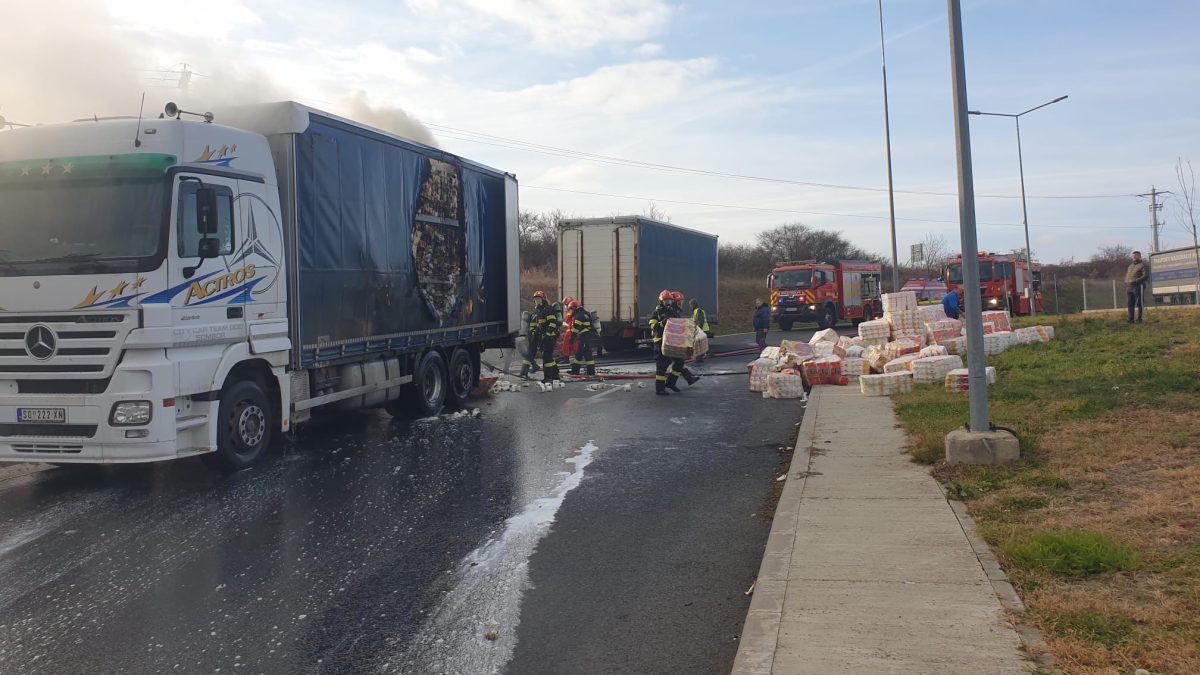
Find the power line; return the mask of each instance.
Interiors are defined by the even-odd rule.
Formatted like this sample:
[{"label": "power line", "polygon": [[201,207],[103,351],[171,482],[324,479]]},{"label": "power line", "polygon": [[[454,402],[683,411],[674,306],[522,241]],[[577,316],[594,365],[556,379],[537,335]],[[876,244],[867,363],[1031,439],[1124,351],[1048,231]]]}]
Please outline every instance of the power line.
[{"label": "power line", "polygon": [[[887,187],[879,187],[809,181],[724,172],[643,161],[552,146],[425,122],[437,136],[497,147],[501,147],[539,154],[591,161],[598,163],[704,176],[748,181],[854,191],[887,192]],[[1108,195],[1028,195],[1028,198],[1062,200],[1128,198],[1130,194],[1112,194]],[[957,192],[946,192],[896,189],[896,193],[931,196],[958,197]],[[975,197],[1001,199],[1020,199],[1020,195],[1001,195],[977,194]]]},{"label": "power line", "polygon": [[[521,189],[533,189],[603,197],[634,200],[648,202],[655,202],[736,210],[744,210],[819,216],[887,220],[888,216],[809,211],[753,206],[692,201],[577,190],[536,185],[522,184]],[[1055,225],[1040,225],[1038,226],[1060,229],[1084,229],[1088,230],[1109,229],[1142,229],[1140,226]],[[896,217],[897,220],[925,223],[958,224],[958,221],[952,220]],[[979,223],[991,227],[1022,227],[1022,223]]]}]

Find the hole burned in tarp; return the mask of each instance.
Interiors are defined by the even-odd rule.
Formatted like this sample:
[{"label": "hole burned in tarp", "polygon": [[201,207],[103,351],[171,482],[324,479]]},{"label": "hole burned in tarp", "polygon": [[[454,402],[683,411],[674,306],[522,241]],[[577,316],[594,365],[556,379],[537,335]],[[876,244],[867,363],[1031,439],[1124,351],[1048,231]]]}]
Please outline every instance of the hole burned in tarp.
[{"label": "hole burned in tarp", "polygon": [[412,249],[418,289],[423,299],[427,311],[441,323],[457,314],[464,303],[462,298],[465,262],[465,236],[461,218],[462,210],[461,178],[456,167],[446,162],[429,158],[429,172],[421,186],[413,230]]}]

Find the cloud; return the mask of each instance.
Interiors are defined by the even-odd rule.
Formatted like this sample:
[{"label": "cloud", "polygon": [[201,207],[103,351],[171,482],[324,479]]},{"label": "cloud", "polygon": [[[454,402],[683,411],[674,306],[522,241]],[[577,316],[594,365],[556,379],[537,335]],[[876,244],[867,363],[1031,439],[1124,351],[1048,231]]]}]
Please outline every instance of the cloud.
[{"label": "cloud", "polygon": [[647,42],[637,46],[631,51],[635,56],[648,57],[652,57],[660,55],[663,51],[663,46],[660,44]]},{"label": "cloud", "polygon": [[493,31],[510,34],[510,40],[529,40],[536,50],[553,53],[567,53],[588,50],[605,44],[640,42],[662,31],[675,9],[664,0],[590,0],[586,2],[570,2],[562,0],[407,0],[407,6],[420,20],[433,23],[441,21],[470,25],[473,33],[477,35]]},{"label": "cloud", "polygon": [[659,60],[630,63],[602,67],[585,75],[553,83],[532,86],[515,92],[512,96],[525,100],[548,102],[554,105],[603,112],[610,115],[629,115],[671,103],[677,103],[684,98],[692,98],[697,88],[705,87],[707,79],[714,74],[717,64],[714,58],[697,58],[681,61]]}]

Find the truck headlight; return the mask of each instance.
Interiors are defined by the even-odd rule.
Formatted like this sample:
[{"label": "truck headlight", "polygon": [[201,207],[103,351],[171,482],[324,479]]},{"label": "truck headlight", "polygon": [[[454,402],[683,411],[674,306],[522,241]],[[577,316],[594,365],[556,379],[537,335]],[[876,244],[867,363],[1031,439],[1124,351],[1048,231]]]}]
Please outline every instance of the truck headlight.
[{"label": "truck headlight", "polygon": [[148,424],[152,418],[152,405],[150,401],[121,401],[114,404],[110,416],[110,425],[115,426],[138,426]]},{"label": "truck headlight", "polygon": [[811,310],[815,310],[816,309],[816,305],[814,303],[813,305],[809,305],[809,309]]},{"label": "truck headlight", "polygon": [[995,306],[999,304],[999,299],[997,298],[992,298],[988,301],[991,306]]},{"label": "truck headlight", "polygon": [[771,305],[771,312],[775,312],[778,311],[778,306],[773,305],[772,307]]}]

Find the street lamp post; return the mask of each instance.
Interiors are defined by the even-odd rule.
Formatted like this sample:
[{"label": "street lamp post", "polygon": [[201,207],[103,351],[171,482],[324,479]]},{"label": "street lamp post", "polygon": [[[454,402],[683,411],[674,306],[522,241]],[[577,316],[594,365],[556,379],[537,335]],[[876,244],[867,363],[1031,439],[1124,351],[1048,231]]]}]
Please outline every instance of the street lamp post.
[{"label": "street lamp post", "polygon": [[[1024,231],[1026,247],[1026,261],[1029,268],[1030,286],[1032,291],[1032,278],[1033,268],[1027,212],[1025,185],[1023,171],[1023,157],[1020,133],[1020,117],[1039,109],[1067,99],[1067,94],[1017,114],[997,113],[974,111],[967,111],[972,115],[1007,117],[1013,118],[1015,122],[1018,151],[1018,156]],[[1036,316],[1036,293],[1030,293],[1030,316]]]},{"label": "street lamp post", "polygon": [[890,119],[888,97],[885,40],[882,0],[878,0],[883,88],[883,97],[885,120],[885,140],[887,168],[889,212],[892,258],[892,292],[899,292],[900,288],[894,198],[892,157],[890,137]]}]

